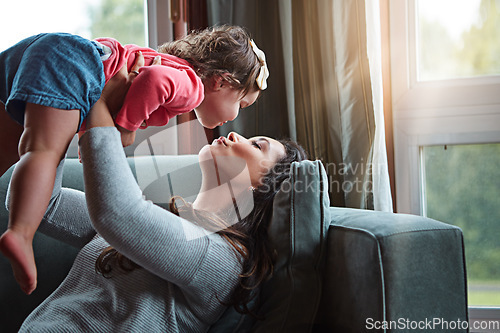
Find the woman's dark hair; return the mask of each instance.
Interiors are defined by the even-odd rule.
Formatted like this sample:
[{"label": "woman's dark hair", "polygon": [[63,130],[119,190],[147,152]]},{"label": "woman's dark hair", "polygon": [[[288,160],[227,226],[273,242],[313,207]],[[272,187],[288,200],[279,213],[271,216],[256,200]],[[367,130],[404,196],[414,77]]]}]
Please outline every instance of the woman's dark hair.
[{"label": "woman's dark hair", "polygon": [[[290,177],[291,163],[307,159],[307,155],[304,149],[294,141],[286,140],[278,140],[284,145],[286,153],[261,180],[262,184],[253,191],[253,208],[248,215],[229,227],[226,221],[213,213],[193,209],[192,205],[179,198],[172,198],[170,205],[170,211],[186,218],[197,224],[215,231],[228,242],[239,255],[242,261],[242,271],[239,284],[235,289],[229,302],[223,304],[234,307],[239,313],[253,313],[248,304],[256,296],[255,289],[258,287],[272,275],[273,270],[274,252],[268,239],[268,228],[271,221],[274,195],[279,191],[283,181]],[[113,248],[109,246],[101,253],[96,262],[96,270],[108,278],[113,268],[117,267],[125,271],[130,271],[136,268],[140,267],[122,255]],[[179,208],[176,204],[179,200],[183,201]]]},{"label": "woman's dark hair", "polygon": [[188,61],[193,67],[198,75],[204,83],[213,78],[220,77],[227,81],[234,88],[241,91],[244,96],[252,89],[258,90],[256,79],[260,71],[260,63],[250,44],[250,36],[244,28],[236,26],[223,25],[213,27],[198,31],[193,31],[181,39],[166,43],[158,47],[158,52],[170,54]]}]

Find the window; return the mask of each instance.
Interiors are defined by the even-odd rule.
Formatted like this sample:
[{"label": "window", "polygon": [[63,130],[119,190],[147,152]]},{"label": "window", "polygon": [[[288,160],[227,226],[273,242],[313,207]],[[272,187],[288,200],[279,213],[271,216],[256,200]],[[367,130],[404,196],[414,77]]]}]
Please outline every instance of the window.
[{"label": "window", "polygon": [[[115,38],[123,44],[135,44],[155,48],[160,44],[172,39],[172,25],[169,19],[169,0],[49,0],[45,1],[31,0],[17,0],[13,1],[0,1],[0,10],[2,17],[0,24],[0,52],[26,37],[44,32],[66,32],[79,35],[89,39],[106,36]],[[127,155],[133,155],[134,147],[159,129],[153,128],[142,131],[138,131],[135,144],[125,149]],[[68,157],[77,157],[77,140],[75,136],[68,151]],[[172,128],[169,132],[171,136],[176,136],[176,130]],[[174,119],[170,124],[175,125]]]},{"label": "window", "polygon": [[500,40],[500,2],[494,1],[468,0],[464,1],[448,0],[418,0],[416,17],[417,37],[418,79],[422,81],[486,75],[500,75],[500,44],[496,41]]},{"label": "window", "polygon": [[2,1],[1,7],[2,17],[0,21],[0,30],[4,32],[0,38],[0,50],[3,50],[26,37],[43,32],[66,32],[76,34],[86,38],[92,39],[97,37],[108,36],[114,37],[124,44],[133,43],[140,45],[146,45],[146,36],[144,6],[144,0],[76,0],[72,1],[58,0],[37,1],[33,0],[19,0],[17,1]]},{"label": "window", "polygon": [[[456,205],[465,198],[453,190],[461,186],[468,188],[469,203],[480,201],[488,189],[478,182],[495,177],[495,162],[490,162],[491,152],[498,148],[500,140],[500,67],[497,59],[500,28],[499,2],[495,0],[401,0],[390,2],[391,75],[395,154],[396,192],[399,212],[430,216],[448,223],[459,225],[463,227],[470,279],[469,298],[471,318],[500,318],[500,301],[489,288],[496,288],[498,277],[487,257],[499,252],[500,240],[490,240],[484,228],[500,228],[500,219],[489,220],[473,214],[465,221],[455,215],[445,205]],[[481,207],[491,215],[496,214],[489,202],[484,200]],[[481,172],[477,183],[471,180],[476,172]],[[496,198],[500,196],[500,187],[496,186]],[[488,298],[482,298],[483,290],[487,290]],[[450,202],[439,201],[445,198]]]},{"label": "window", "polygon": [[498,238],[500,234],[500,167],[500,144],[488,144],[429,146],[423,147],[421,152],[423,159],[423,171],[422,176],[424,188],[423,195],[423,210],[425,215],[438,220],[455,224],[463,230],[469,289],[469,306],[500,306],[500,242]]}]

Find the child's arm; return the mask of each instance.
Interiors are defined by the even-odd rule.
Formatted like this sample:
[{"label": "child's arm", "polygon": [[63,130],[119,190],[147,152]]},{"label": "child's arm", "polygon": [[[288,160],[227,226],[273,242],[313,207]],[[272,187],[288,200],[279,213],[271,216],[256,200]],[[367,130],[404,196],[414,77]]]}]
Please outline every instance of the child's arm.
[{"label": "child's arm", "polygon": [[[123,127],[116,123],[115,124],[116,128],[119,130],[123,147],[131,146],[135,141],[136,131],[129,130]],[[141,52],[139,52],[134,65],[131,69],[131,73],[138,73],[139,69],[144,65],[144,58]],[[157,65],[161,65],[161,56],[156,56],[153,61],[152,66]],[[117,106],[116,111],[112,112],[114,113],[113,117],[116,118],[119,109]],[[133,74],[136,75],[138,74]]]},{"label": "child's arm", "polygon": [[149,67],[142,67],[139,74],[131,86],[125,99],[123,107],[118,114],[115,119],[116,124],[129,131],[133,132],[140,128],[144,121],[147,123],[153,112],[155,113],[153,125],[158,126],[165,125],[169,119],[181,113],[190,111],[199,105],[203,99],[204,95],[204,89],[201,80],[189,66],[181,69],[167,66],[151,66]]}]

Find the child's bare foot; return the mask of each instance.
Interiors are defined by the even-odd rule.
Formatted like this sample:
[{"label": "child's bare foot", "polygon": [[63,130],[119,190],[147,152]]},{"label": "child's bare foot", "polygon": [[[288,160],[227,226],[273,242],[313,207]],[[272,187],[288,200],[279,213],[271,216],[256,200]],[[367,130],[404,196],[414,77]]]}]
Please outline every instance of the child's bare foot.
[{"label": "child's bare foot", "polygon": [[35,290],[37,282],[37,274],[31,239],[30,241],[9,228],[0,238],[0,252],[9,259],[13,270],[14,277],[24,292],[29,295]]}]

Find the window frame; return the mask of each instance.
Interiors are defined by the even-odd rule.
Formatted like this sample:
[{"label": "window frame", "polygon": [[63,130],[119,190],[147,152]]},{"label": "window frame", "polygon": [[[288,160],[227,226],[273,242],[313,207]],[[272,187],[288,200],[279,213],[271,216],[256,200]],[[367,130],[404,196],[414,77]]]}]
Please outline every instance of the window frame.
[{"label": "window frame", "polygon": [[425,145],[435,145],[500,142],[500,76],[494,76],[419,82],[416,73],[416,57],[415,0],[390,1],[390,28],[392,99],[396,163],[396,187],[398,206],[398,211],[418,215],[422,213],[420,181],[421,170],[419,148]]},{"label": "window frame", "polygon": [[[500,75],[432,81],[417,81],[417,41],[416,0],[394,0],[389,2],[391,83],[394,141],[396,195],[398,206],[398,212],[425,216],[423,180],[424,172],[421,147],[429,145],[440,145],[494,143],[500,143]],[[500,308],[480,307],[470,308],[471,321],[480,318],[500,318]]]},{"label": "window frame", "polygon": [[146,9],[145,13],[146,17],[146,30],[149,47],[155,49],[160,45],[168,41],[173,41],[173,25],[169,18],[170,16],[170,0],[144,0]]},{"label": "window frame", "polygon": [[[149,47],[155,49],[160,45],[166,42],[173,40],[173,25],[170,19],[170,0],[144,0],[145,11],[146,39]],[[149,145],[153,145],[151,149],[160,151],[164,151],[164,147],[160,143],[158,147],[150,141],[150,137],[168,128],[168,139],[163,140],[170,142],[168,154],[179,155],[178,144],[178,139],[177,120],[174,116],[166,127],[149,127],[146,129],[137,131],[135,141],[132,145],[124,148],[124,150],[127,156],[136,156],[137,153],[136,148],[144,141],[148,140]]]}]

